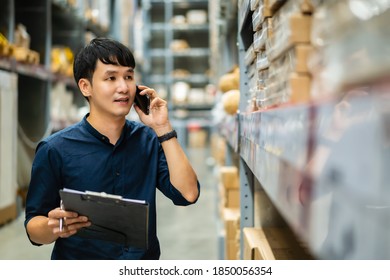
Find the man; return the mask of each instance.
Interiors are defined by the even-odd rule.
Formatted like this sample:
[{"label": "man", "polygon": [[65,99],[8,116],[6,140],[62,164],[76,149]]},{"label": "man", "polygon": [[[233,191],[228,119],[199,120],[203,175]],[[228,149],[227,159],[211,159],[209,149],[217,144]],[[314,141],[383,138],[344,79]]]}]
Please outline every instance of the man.
[{"label": "man", "polygon": [[[133,105],[143,124],[125,119],[135,99],[136,87],[134,79],[135,62],[131,51],[118,41],[102,38],[98,38],[91,41],[77,56],[74,63],[74,76],[80,90],[89,103],[90,111],[80,122],[50,136],[38,145],[32,168],[31,179],[27,198],[25,226],[30,241],[35,245],[55,243],[52,254],[52,259],[158,259],[160,255],[160,248],[156,232],[156,214],[155,197],[157,188],[177,205],[187,205],[197,202],[200,188],[196,175],[180,145],[169,121],[166,101],[162,100],[153,89],[145,86],[139,86],[140,94],[150,96],[150,112],[147,116],[137,105]],[[63,188],[69,188],[81,191],[94,191],[120,195],[126,198],[145,200],[149,203],[149,216],[148,249],[144,250],[123,246],[119,244],[99,240],[83,238],[76,235],[79,229],[90,226],[89,218],[59,208],[60,203],[59,190]],[[65,221],[63,231],[59,227],[62,217]]]}]

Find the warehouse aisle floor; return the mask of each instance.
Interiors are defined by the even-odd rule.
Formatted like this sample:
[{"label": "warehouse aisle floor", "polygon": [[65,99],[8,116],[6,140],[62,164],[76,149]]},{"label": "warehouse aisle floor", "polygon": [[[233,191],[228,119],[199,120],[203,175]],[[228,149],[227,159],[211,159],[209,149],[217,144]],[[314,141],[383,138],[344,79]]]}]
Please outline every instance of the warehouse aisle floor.
[{"label": "warehouse aisle floor", "polygon": [[[160,195],[157,196],[158,222],[157,228],[162,250],[161,259],[170,260],[212,260],[218,258],[218,239],[216,205],[216,188],[217,180],[215,175],[209,148],[192,148],[187,150],[187,153],[199,178],[202,189],[200,198],[196,204],[186,207],[181,207],[173,205],[171,201]],[[21,213],[17,219],[1,227],[0,228],[0,260],[9,260],[50,259],[50,254],[52,245],[47,245],[39,247],[33,246],[28,241],[23,227],[24,213]]]}]

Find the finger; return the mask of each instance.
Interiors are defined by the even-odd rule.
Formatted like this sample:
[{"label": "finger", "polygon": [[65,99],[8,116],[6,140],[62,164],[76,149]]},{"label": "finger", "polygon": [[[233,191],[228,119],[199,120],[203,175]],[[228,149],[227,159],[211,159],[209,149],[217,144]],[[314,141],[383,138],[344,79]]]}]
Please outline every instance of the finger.
[{"label": "finger", "polygon": [[150,108],[152,109],[152,108],[156,109],[155,108],[167,107],[167,102],[164,100],[158,97],[151,100]]},{"label": "finger", "polygon": [[69,227],[64,227],[63,230],[58,232],[58,236],[62,238],[66,238],[71,236],[77,233],[77,230],[71,229],[67,228]]},{"label": "finger", "polygon": [[138,87],[140,90],[139,94],[140,93],[142,95],[149,95],[149,96],[151,95],[150,90],[154,90],[146,86],[142,85],[138,85]]},{"label": "finger", "polygon": [[61,210],[60,208],[56,208],[48,213],[48,217],[52,219],[60,219],[58,218],[68,217],[73,218],[78,216],[78,213],[69,211]]},{"label": "finger", "polygon": [[63,219],[65,220],[65,225],[69,226],[70,225],[77,223],[81,223],[86,222],[88,221],[88,217],[84,216],[80,216],[76,218],[67,218]]},{"label": "finger", "polygon": [[147,94],[151,100],[152,100],[158,97],[157,93],[156,92],[153,88],[148,88],[144,90],[145,94]]},{"label": "finger", "polygon": [[69,225],[68,225],[65,227],[67,231],[76,231],[84,227],[87,227],[91,226],[91,222],[89,220],[88,222],[84,222],[76,223]]},{"label": "finger", "polygon": [[84,227],[88,227],[91,226],[91,222],[87,221],[89,222],[77,223],[75,223],[71,225],[65,225],[62,230],[61,232],[59,228],[55,228],[57,229],[53,230],[54,234],[58,234],[59,237],[64,238],[68,237],[77,233],[78,231],[79,230]]}]

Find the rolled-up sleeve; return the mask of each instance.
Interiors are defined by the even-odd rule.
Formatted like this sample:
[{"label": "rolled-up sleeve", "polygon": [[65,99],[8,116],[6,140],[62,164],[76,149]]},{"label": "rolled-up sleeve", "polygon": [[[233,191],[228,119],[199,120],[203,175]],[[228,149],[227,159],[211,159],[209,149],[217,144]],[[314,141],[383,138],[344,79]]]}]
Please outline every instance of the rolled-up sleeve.
[{"label": "rolled-up sleeve", "polygon": [[198,196],[196,200],[192,202],[187,201],[177,189],[171,184],[170,179],[168,167],[167,163],[162,147],[160,146],[158,157],[158,189],[176,205],[185,206],[196,203],[199,197],[200,193],[200,185],[198,180],[197,182],[198,192]]}]

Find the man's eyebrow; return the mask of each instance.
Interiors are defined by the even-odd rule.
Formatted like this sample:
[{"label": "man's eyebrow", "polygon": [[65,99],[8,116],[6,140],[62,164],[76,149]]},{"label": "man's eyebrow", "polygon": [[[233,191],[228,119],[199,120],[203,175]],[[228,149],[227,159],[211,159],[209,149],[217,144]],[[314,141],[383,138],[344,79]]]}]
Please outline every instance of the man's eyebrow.
[{"label": "man's eyebrow", "polygon": [[[114,70],[109,70],[105,71],[106,76],[107,75],[116,74],[120,71]],[[130,67],[130,68],[127,69],[126,72],[133,73],[134,73],[134,69]]]}]

